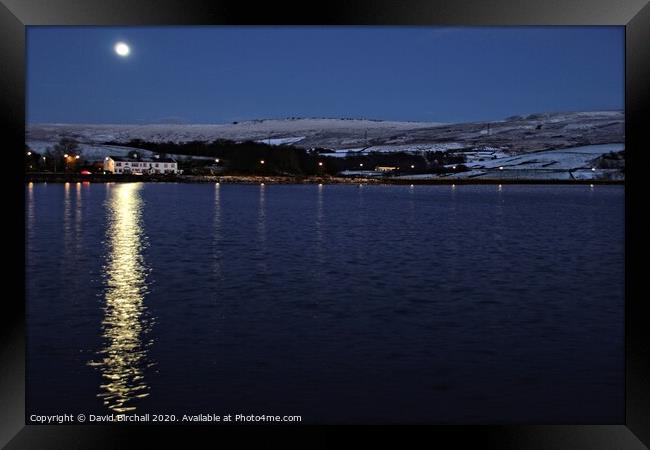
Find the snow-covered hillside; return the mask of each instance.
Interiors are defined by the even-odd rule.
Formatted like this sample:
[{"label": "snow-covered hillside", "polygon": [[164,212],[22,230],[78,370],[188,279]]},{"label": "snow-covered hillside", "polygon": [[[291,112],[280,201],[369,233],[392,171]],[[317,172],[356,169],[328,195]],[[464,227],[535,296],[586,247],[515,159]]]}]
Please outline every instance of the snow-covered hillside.
[{"label": "snow-covered hillside", "polygon": [[535,114],[523,117],[515,116],[499,121],[451,124],[420,122],[404,122],[352,119],[295,119],[247,121],[229,124],[204,124],[188,125],[170,124],[134,125],[34,124],[27,127],[27,142],[56,142],[63,137],[72,137],[85,144],[100,144],[108,142],[125,143],[133,139],[161,142],[211,141],[217,139],[268,141],[274,144],[289,143],[305,147],[323,147],[335,150],[361,149],[370,147],[374,150],[384,151],[397,150],[406,151],[430,148],[454,148],[488,146],[504,149],[516,153],[586,145],[624,142],[624,117],[622,112],[616,111],[597,112]]},{"label": "snow-covered hillside", "polygon": [[[258,120],[228,124],[200,125],[161,124],[141,125],[36,124],[28,126],[26,140],[29,147],[38,152],[44,151],[64,137],[73,138],[80,143],[85,156],[90,159],[100,159],[108,155],[125,155],[131,148],[120,146],[134,139],[157,142],[213,141],[219,139],[239,141],[251,140],[277,145],[289,144],[309,148],[325,148],[330,150],[322,157],[341,157],[379,152],[407,152],[442,151],[463,155],[470,171],[446,176],[453,177],[575,179],[606,177],[621,178],[624,172],[606,167],[594,167],[596,159],[611,152],[624,151],[624,114],[619,111],[596,111],[597,112],[550,113],[511,117],[500,121],[448,124],[421,122],[404,122],[352,119],[304,119]],[[428,177],[432,175],[410,175],[410,177]],[[147,150],[139,150],[144,155],[148,155]]]},{"label": "snow-covered hillside", "polygon": [[415,129],[434,127],[441,124],[424,122],[399,122],[353,119],[284,119],[280,120],[259,120],[239,122],[230,124],[160,124],[138,125],[84,124],[35,124],[27,127],[27,141],[56,141],[62,137],[70,137],[86,143],[127,142],[132,139],[139,139],[156,142],[165,142],[212,141],[217,139],[270,141],[274,144],[289,143],[300,145],[306,143],[317,145],[332,138],[339,142],[348,139],[365,139],[366,133],[369,137],[404,132]]},{"label": "snow-covered hillside", "polygon": [[427,174],[403,176],[399,178],[412,179],[458,178],[463,179],[471,178],[492,179],[533,179],[548,180],[623,179],[623,173],[616,169],[606,169],[597,167],[596,159],[602,155],[623,151],[625,144],[603,144],[570,148],[527,153],[514,156],[504,156],[492,158],[483,158],[468,162],[464,164],[471,170],[464,172],[452,174],[434,175]]}]

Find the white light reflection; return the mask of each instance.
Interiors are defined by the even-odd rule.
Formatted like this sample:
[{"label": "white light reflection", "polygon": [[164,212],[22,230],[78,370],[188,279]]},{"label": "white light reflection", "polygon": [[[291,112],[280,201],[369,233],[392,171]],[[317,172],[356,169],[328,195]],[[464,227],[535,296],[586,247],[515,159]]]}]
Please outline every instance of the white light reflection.
[{"label": "white light reflection", "polygon": [[221,201],[220,184],[216,182],[214,193],[215,196],[214,201],[214,224],[213,247],[213,272],[215,276],[215,280],[221,280],[222,268],[222,253],[221,248],[222,244],[221,216]]},{"label": "white light reflection", "polygon": [[26,222],[27,232],[27,243],[28,245],[32,242],[33,238],[33,232],[35,215],[34,210],[34,182],[29,182],[27,186],[27,218]]},{"label": "white light reflection", "polygon": [[317,192],[316,213],[316,223],[315,221],[316,229],[316,236],[317,252],[319,263],[322,264],[324,263],[324,254],[323,250],[324,238],[323,233],[324,229],[323,222],[323,185],[319,183]]},{"label": "white light reflection", "polygon": [[75,208],[74,212],[75,244],[75,251],[78,255],[82,251],[83,245],[83,235],[82,210],[83,204],[82,200],[81,183],[76,183],[76,189]]},{"label": "white light reflection", "polygon": [[141,216],[142,200],[140,192],[142,188],[142,183],[124,183],[112,187],[108,193],[108,225],[107,232],[108,254],[104,269],[105,279],[105,295],[104,318],[102,324],[102,335],[106,345],[99,353],[103,359],[88,364],[98,367],[105,381],[100,387],[99,397],[103,399],[105,406],[118,413],[134,411],[133,400],[149,396],[149,387],[144,380],[144,370],[152,365],[147,356],[149,343],[145,342],[145,337],[151,325],[146,318],[146,308],[143,302],[147,290],[146,279],[147,271],[141,254],[146,238],[144,234]]},{"label": "white light reflection", "polygon": [[[70,215],[71,215],[71,204],[70,183],[65,181],[64,186],[64,200],[63,204],[64,208],[63,213],[63,235],[64,251],[66,255],[72,256],[74,255],[70,255],[70,245],[72,238]],[[65,261],[69,261],[69,257],[65,257]]]},{"label": "white light reflection", "polygon": [[257,230],[259,245],[259,250],[260,254],[258,262],[258,266],[261,274],[267,274],[268,270],[267,244],[266,212],[265,187],[264,183],[261,183],[259,189],[259,204],[258,215]]}]

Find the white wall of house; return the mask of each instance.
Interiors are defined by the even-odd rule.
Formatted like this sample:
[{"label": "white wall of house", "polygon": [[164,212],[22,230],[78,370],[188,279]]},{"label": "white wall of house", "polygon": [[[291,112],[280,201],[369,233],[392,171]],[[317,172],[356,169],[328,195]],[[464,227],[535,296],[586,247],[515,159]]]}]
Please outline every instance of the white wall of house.
[{"label": "white wall of house", "polygon": [[154,160],[152,161],[116,161],[109,157],[104,160],[104,169],[105,171],[117,174],[162,174],[179,173],[177,162],[159,162]]}]

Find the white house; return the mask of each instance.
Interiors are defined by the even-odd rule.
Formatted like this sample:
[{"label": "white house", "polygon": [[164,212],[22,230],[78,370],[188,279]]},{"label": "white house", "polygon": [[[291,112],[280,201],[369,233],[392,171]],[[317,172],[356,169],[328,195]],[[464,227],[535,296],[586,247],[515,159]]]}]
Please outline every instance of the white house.
[{"label": "white house", "polygon": [[105,158],[103,166],[105,172],[117,174],[173,174],[180,173],[177,162],[171,158],[163,158],[155,157],[152,159],[134,158],[130,158],[115,156],[109,156]]}]

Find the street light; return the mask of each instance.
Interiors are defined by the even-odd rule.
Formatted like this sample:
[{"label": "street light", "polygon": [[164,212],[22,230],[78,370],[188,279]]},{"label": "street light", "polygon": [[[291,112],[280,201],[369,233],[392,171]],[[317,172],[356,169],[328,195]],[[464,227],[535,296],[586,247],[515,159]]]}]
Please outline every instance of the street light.
[{"label": "street light", "polygon": [[75,158],[76,159],[80,159],[80,155],[76,155]]},{"label": "street light", "polygon": [[217,157],[215,160],[215,163],[219,163],[220,161],[219,157],[218,159]]},{"label": "street light", "polygon": [[323,163],[322,162],[318,162],[319,167],[320,166],[323,166]]},{"label": "street light", "polygon": [[362,167],[363,167],[363,163],[360,163],[359,166]]},{"label": "street light", "polygon": [[260,164],[265,164],[265,161],[264,160],[260,160]]},{"label": "street light", "polygon": [[412,170],[413,169],[416,167],[413,165],[410,166]]},{"label": "street light", "polygon": [[32,152],[31,154],[31,151],[28,151],[27,154],[27,156],[31,156]]}]

